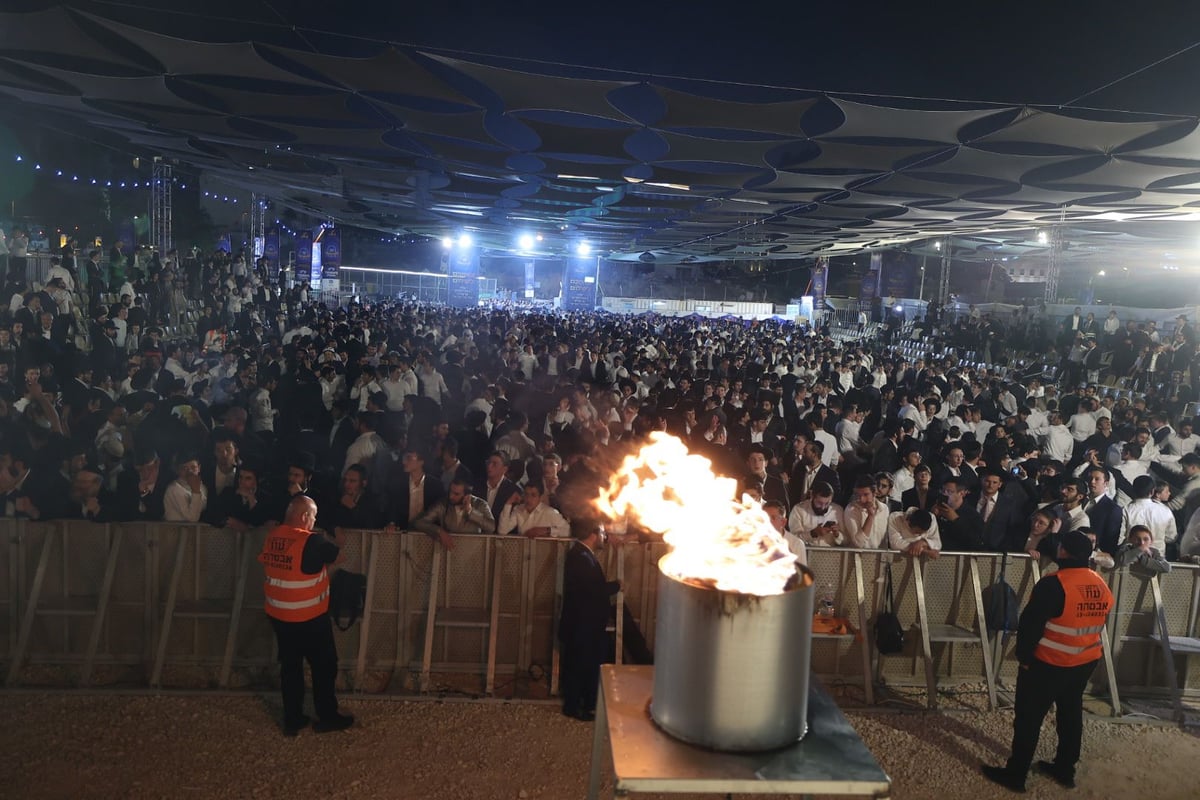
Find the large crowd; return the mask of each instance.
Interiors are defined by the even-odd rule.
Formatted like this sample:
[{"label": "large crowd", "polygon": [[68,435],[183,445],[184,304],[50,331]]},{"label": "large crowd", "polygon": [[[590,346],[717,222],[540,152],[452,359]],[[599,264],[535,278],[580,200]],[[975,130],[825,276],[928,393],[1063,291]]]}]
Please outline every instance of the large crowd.
[{"label": "large crowd", "polygon": [[[282,520],[291,498],[304,493],[317,501],[319,527],[423,530],[449,548],[462,532],[565,537],[571,519],[593,512],[590,500],[608,479],[614,458],[659,430],[677,435],[763,505],[798,553],[819,546],[890,548],[934,557],[939,551],[1026,551],[1053,557],[1060,533],[1080,528],[1096,541],[1096,563],[1168,568],[1168,559],[1200,557],[1200,447],[1190,404],[1197,336],[1186,318],[1160,333],[1154,324],[1077,314],[1055,321],[1024,311],[1005,321],[974,311],[950,326],[927,319],[916,332],[891,330],[887,339],[779,321],[710,320],[492,307],[457,309],[385,299],[329,308],[300,285],[289,288],[269,280],[265,263],[239,254],[166,253],[78,251],[69,244],[60,251],[43,285],[31,285],[11,257],[7,274],[10,303],[0,310],[0,489],[4,516],[33,519],[160,520],[249,529]],[[1014,346],[1029,336],[1052,339],[1031,367],[1019,367]]]}]

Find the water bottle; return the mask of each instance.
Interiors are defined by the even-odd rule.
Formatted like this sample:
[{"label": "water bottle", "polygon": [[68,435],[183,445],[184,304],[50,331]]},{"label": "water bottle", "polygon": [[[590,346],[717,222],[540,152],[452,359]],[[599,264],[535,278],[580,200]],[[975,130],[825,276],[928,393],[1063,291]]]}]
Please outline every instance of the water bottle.
[{"label": "water bottle", "polygon": [[836,593],[832,582],[827,582],[822,585],[820,594],[818,597],[818,613],[821,617],[832,618],[836,616],[835,601]]}]

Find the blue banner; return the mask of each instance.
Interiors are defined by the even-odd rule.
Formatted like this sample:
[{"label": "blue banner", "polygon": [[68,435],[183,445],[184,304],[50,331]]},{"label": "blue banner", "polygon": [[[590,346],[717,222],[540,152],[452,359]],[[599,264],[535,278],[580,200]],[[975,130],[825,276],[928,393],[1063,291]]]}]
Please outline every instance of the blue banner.
[{"label": "blue banner", "polygon": [[263,257],[267,262],[267,272],[272,283],[277,282],[279,272],[280,238],[279,228],[274,227],[266,229],[265,236]]},{"label": "blue banner", "polygon": [[342,263],[342,251],[340,239],[340,231],[336,228],[327,228],[321,240],[322,248],[322,279],[328,281],[337,281]]},{"label": "blue banner", "polygon": [[313,266],[313,236],[310,230],[301,230],[296,233],[296,257],[293,280],[297,283],[307,282],[311,281]]},{"label": "blue banner", "polygon": [[905,254],[893,254],[884,272],[884,296],[900,299],[911,297],[913,292],[914,275],[915,271],[913,263],[909,261]]},{"label": "blue banner", "polygon": [[819,313],[824,310],[828,276],[828,257],[822,256],[817,259],[816,265],[813,269],[811,279],[811,293],[813,300],[813,310]]},{"label": "blue banner", "polygon": [[447,304],[452,307],[469,308],[477,306],[479,301],[479,274],[480,262],[478,252],[474,247],[457,247],[450,256],[449,261]]},{"label": "blue banner", "polygon": [[232,254],[232,243],[230,234],[223,234],[218,240],[216,244],[216,250],[228,254]]},{"label": "blue banner", "polygon": [[592,311],[596,308],[597,292],[597,281],[599,265],[598,259],[593,257],[568,257],[565,262],[561,306],[564,311]]}]

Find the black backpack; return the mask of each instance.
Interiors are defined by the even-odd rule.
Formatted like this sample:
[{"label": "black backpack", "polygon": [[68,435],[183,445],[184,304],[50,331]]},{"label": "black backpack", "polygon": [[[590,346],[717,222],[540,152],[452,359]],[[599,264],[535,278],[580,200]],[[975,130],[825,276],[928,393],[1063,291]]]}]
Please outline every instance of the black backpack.
[{"label": "black backpack", "polygon": [[886,589],[884,609],[879,612],[876,618],[874,630],[875,645],[881,654],[893,654],[901,652],[904,647],[904,629],[894,611],[894,602],[891,569],[891,565],[885,561]]},{"label": "black backpack", "polygon": [[1017,630],[1019,615],[1019,602],[1014,590],[1005,580],[1007,553],[1002,556],[1002,564],[998,579],[995,583],[984,588],[981,593],[984,605],[985,623],[989,631],[1009,633]]},{"label": "black backpack", "polygon": [[360,618],[365,608],[367,580],[365,575],[344,570],[337,570],[330,579],[330,594],[329,615],[340,631],[347,631]]}]

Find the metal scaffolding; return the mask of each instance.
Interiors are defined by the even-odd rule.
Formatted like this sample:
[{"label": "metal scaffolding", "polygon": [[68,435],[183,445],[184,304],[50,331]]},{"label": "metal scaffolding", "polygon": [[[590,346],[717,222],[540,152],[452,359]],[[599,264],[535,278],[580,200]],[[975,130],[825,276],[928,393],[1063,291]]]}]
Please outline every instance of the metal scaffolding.
[{"label": "metal scaffolding", "polygon": [[264,195],[253,193],[252,198],[250,216],[250,240],[252,251],[255,257],[261,256],[265,245],[266,216],[268,203]]},{"label": "metal scaffolding", "polygon": [[150,205],[150,243],[153,249],[164,255],[174,248],[173,237],[173,211],[172,207],[173,167],[156,155],[153,160]]},{"label": "metal scaffolding", "polygon": [[939,278],[938,301],[939,305],[944,307],[948,304],[950,295],[951,247],[951,237],[945,237],[941,242],[941,266]]},{"label": "metal scaffolding", "polygon": [[1044,302],[1050,304],[1058,302],[1058,291],[1061,268],[1061,259],[1064,243],[1065,207],[1060,214],[1060,222],[1051,229],[1049,240],[1049,247],[1046,274],[1044,297]]}]

